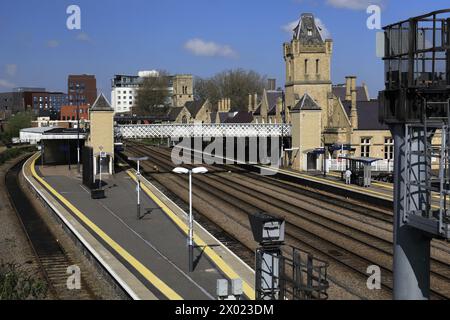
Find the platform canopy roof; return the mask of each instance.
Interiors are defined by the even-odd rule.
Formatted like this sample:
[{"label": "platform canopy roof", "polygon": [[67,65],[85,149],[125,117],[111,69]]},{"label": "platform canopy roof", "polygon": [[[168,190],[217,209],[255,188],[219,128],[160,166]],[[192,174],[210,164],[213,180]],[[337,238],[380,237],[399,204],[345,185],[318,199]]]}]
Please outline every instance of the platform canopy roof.
[{"label": "platform canopy roof", "polygon": [[364,157],[355,157],[343,156],[338,158],[343,159],[351,161],[358,162],[366,164],[370,164],[377,161],[384,160],[380,158]]}]

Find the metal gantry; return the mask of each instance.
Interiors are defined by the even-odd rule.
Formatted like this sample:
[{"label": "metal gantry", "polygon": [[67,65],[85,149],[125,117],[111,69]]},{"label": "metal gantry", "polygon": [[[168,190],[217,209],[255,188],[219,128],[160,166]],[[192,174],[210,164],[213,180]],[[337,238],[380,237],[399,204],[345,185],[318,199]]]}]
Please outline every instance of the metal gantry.
[{"label": "metal gantry", "polygon": [[115,128],[115,135],[125,139],[148,138],[172,138],[195,137],[284,137],[291,136],[291,124],[260,124],[252,123],[232,124],[228,124],[153,124],[131,125],[117,125]]},{"label": "metal gantry", "polygon": [[[430,246],[432,238],[450,239],[448,200],[450,193],[448,159],[449,155],[450,79],[450,8],[408,19],[385,27],[385,79],[386,89],[380,93],[380,121],[389,125],[394,139],[394,259],[393,263],[394,277],[394,299],[428,299],[430,295]],[[441,136],[440,144],[432,143]],[[439,207],[432,201],[439,198]]]}]

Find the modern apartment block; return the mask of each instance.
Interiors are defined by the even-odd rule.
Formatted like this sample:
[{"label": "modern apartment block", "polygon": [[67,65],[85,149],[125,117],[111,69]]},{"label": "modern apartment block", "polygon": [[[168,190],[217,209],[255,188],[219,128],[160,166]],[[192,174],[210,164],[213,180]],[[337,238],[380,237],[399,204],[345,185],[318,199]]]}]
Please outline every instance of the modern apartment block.
[{"label": "modern apartment block", "polygon": [[60,112],[61,106],[68,104],[68,98],[67,94],[60,92],[48,92],[44,90],[42,91],[29,91],[23,92],[24,102],[26,110],[29,110],[34,112],[36,116],[41,117],[50,117],[51,120],[55,120],[59,119]]},{"label": "modern apartment block", "polygon": [[88,105],[92,106],[97,98],[97,88],[96,79],[94,75],[88,75],[84,74],[82,75],[69,75],[68,80],[68,93],[69,105],[76,105],[77,103],[80,105]]},{"label": "modern apartment block", "polygon": [[[142,85],[145,78],[150,77],[159,77],[159,73],[156,71],[141,71],[136,75],[115,75],[112,81],[111,104],[116,113],[128,113],[136,106],[138,90]],[[192,75],[174,75],[169,77],[168,85],[169,99],[168,104],[174,107],[180,107],[184,106],[186,102],[193,101],[193,79]]]}]

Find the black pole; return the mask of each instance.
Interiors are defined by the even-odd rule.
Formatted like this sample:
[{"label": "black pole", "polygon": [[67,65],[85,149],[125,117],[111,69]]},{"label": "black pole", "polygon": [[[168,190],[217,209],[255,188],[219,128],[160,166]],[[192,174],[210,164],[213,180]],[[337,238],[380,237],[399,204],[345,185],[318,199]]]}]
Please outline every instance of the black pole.
[{"label": "black pole", "polygon": [[80,172],[80,124],[79,107],[79,103],[78,86],[76,89],[76,103],[77,113],[76,111],[77,119],[77,170],[79,174]]},{"label": "black pole", "polygon": [[70,141],[68,138],[67,142],[68,140],[68,158],[69,172],[71,169],[71,162],[70,147]]},{"label": "black pole", "polygon": [[286,114],[285,97],[285,93],[286,92],[282,91],[282,119],[281,138],[281,146],[282,156],[283,162],[282,164],[283,168],[286,161],[285,157],[284,144],[284,126],[286,123]]}]

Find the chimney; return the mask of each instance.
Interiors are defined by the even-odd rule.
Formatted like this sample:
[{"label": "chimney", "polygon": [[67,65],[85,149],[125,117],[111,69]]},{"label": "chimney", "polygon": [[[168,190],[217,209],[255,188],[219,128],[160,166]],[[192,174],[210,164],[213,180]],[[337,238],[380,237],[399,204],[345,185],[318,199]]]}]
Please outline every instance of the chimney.
[{"label": "chimney", "polygon": [[346,90],[345,101],[351,101],[351,97],[352,83],[353,76],[347,76],[346,79],[346,87],[345,85]]},{"label": "chimney", "polygon": [[227,101],[227,112],[230,112],[231,108],[231,98],[228,98]]},{"label": "chimney", "polygon": [[252,96],[253,95],[249,94],[249,98],[248,109],[249,112],[253,112],[254,111],[253,106],[252,100]]},{"label": "chimney", "polygon": [[357,103],[357,96],[356,81],[356,77],[352,77],[350,85],[351,89],[351,110],[350,115],[351,125],[353,129],[357,129],[358,127],[358,122]]},{"label": "chimney", "polygon": [[218,112],[222,112],[222,109],[223,99],[219,99],[218,104]]},{"label": "chimney", "polygon": [[256,92],[254,95],[254,102],[253,100],[254,105],[253,110],[256,111],[258,104],[258,95]]},{"label": "chimney", "polygon": [[268,90],[274,91],[275,89],[276,91],[276,79],[270,78],[268,80]]}]

